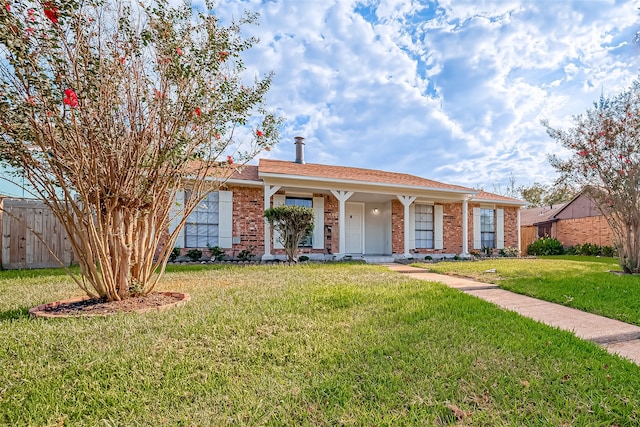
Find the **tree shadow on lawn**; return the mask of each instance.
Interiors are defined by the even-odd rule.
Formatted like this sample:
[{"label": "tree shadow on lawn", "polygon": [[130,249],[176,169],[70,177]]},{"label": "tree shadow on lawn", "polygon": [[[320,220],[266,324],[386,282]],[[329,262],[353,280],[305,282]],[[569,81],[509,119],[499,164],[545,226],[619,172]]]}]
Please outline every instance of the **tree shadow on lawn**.
[{"label": "tree shadow on lawn", "polygon": [[29,308],[25,307],[16,309],[0,312],[0,322],[11,320],[15,320],[24,318],[29,317]]}]

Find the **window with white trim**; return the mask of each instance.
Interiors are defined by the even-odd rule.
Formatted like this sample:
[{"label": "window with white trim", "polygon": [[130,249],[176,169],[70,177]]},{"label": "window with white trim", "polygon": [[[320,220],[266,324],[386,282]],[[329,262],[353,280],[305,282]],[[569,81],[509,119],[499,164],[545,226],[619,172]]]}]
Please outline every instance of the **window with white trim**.
[{"label": "window with white trim", "polygon": [[[290,206],[300,206],[304,207],[313,208],[313,198],[300,197],[290,196],[286,196],[285,205]],[[305,239],[297,246],[302,247],[313,247],[313,240],[312,235],[307,235]]]},{"label": "window with white trim", "polygon": [[433,205],[429,205],[415,204],[415,248],[421,248],[434,249],[434,209]]},{"label": "window with white trim", "polygon": [[480,221],[481,223],[481,242],[482,248],[496,248],[496,230],[495,213],[495,209],[482,208],[481,211]]},{"label": "window with white trim", "polygon": [[[219,192],[212,192],[201,202],[189,216],[186,222],[184,230],[184,247],[189,248],[204,248],[208,246],[218,246],[219,240]],[[185,197],[189,197],[190,193],[186,192]]]}]

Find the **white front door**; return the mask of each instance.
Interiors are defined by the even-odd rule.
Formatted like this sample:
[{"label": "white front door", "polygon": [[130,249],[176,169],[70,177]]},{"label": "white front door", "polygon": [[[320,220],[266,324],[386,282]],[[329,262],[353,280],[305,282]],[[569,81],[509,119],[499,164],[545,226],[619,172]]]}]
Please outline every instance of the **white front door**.
[{"label": "white front door", "polygon": [[345,249],[347,254],[362,254],[364,245],[363,241],[364,239],[364,204],[362,203],[350,202],[352,203],[346,203],[345,208],[345,213],[346,217],[345,220],[346,236]]}]

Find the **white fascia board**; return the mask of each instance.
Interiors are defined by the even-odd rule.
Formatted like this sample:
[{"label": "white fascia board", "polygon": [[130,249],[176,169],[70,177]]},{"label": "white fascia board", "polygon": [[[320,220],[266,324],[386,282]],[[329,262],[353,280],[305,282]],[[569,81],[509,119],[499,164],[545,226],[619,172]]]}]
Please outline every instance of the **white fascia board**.
[{"label": "white fascia board", "polygon": [[[346,189],[366,187],[388,188],[393,190],[418,191],[422,192],[426,191],[430,191],[442,193],[458,194],[468,197],[478,193],[475,191],[452,189],[446,189],[434,187],[411,186],[398,184],[360,181],[349,180],[330,178],[322,178],[305,176],[259,173],[259,178],[271,178],[277,180],[280,184],[281,180],[290,181],[288,185],[293,186],[300,185],[301,180],[308,183],[315,182],[317,184],[310,188],[320,188],[327,189],[331,187],[325,184],[339,184],[339,189]],[[363,190],[354,190],[361,192]]]},{"label": "white fascia board", "polygon": [[494,199],[476,199],[472,198],[468,202],[479,204],[477,203],[484,204],[491,204],[497,206],[503,206],[507,205],[512,206],[518,206],[523,207],[527,205],[527,202],[517,201],[509,201]]}]

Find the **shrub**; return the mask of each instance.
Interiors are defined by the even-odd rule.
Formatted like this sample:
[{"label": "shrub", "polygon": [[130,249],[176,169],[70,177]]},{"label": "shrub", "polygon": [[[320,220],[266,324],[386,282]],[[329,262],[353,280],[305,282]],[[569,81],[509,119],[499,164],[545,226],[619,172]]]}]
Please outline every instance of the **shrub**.
[{"label": "shrub", "polygon": [[196,261],[201,259],[202,255],[202,251],[198,249],[191,249],[186,253],[186,257],[187,257],[193,261]]},{"label": "shrub", "polygon": [[606,257],[613,257],[617,256],[617,253],[614,247],[610,246],[602,246],[601,251],[601,256]]},{"label": "shrub", "polygon": [[298,261],[302,262],[309,261],[310,258],[309,257],[305,255],[301,255],[300,257],[299,255]]},{"label": "shrub", "polygon": [[560,241],[555,238],[547,237],[541,237],[532,243],[528,246],[527,251],[530,255],[560,255],[564,253],[564,249]]},{"label": "shrub", "polygon": [[248,261],[252,259],[255,255],[252,251],[256,248],[254,246],[250,246],[248,249],[244,249],[239,252],[236,258],[240,261]]},{"label": "shrub", "polygon": [[590,243],[585,243],[583,244],[578,244],[572,247],[566,249],[565,253],[572,255],[595,256],[612,257],[616,257],[616,251],[614,247],[608,246],[601,246],[596,244]]},{"label": "shrub", "polygon": [[295,262],[297,257],[298,245],[308,236],[312,234],[314,222],[314,213],[312,208],[300,206],[292,206],[282,205],[265,210],[264,215],[267,219],[271,227],[279,234],[277,239],[283,246],[289,262]]},{"label": "shrub", "polygon": [[211,256],[214,260],[219,261],[223,260],[225,256],[226,252],[221,248],[218,246],[214,246],[212,247],[208,245],[207,246],[211,254]]},{"label": "shrub", "polygon": [[426,255],[424,259],[428,261],[434,260],[433,259],[433,257],[429,255]]},{"label": "shrub", "polygon": [[181,250],[179,247],[174,247],[172,251],[169,256],[169,261],[173,262],[174,261],[180,256]]},{"label": "shrub", "polygon": [[505,257],[517,257],[519,256],[519,252],[518,248],[514,247],[505,247],[499,251],[500,256]]},{"label": "shrub", "polygon": [[579,255],[578,250],[576,247],[577,246],[570,246],[566,248],[565,249],[565,254],[568,255]]}]

